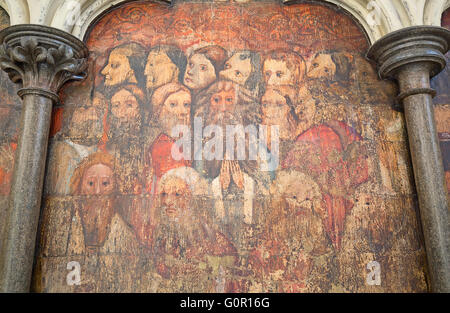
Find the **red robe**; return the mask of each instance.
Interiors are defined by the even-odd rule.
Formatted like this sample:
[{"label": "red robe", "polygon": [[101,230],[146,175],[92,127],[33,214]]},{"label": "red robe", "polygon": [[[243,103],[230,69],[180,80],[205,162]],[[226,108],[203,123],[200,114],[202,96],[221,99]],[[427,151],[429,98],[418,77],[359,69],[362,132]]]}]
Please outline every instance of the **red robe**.
[{"label": "red robe", "polygon": [[156,176],[156,181],[149,184],[147,188],[147,192],[151,192],[152,186],[156,186],[156,184],[163,175],[170,170],[175,168],[182,167],[191,167],[191,161],[180,158],[179,160],[175,160],[172,156],[172,147],[176,141],[167,135],[162,132],[153,143],[150,148],[149,152],[152,160],[151,165],[153,169],[154,176]]},{"label": "red robe", "polygon": [[[353,188],[368,180],[368,165],[365,155],[359,155],[355,161],[350,163],[343,158],[343,154],[348,146],[355,141],[361,141],[362,137],[356,133],[356,131],[342,122],[334,122],[332,127],[324,124],[313,127],[298,136],[296,140],[297,143],[308,143],[313,145],[312,150],[319,156],[319,160],[313,164],[302,164],[309,172],[313,177],[326,177],[326,182],[322,184],[322,192],[323,202],[327,212],[327,216],[322,217],[325,229],[336,249],[340,249],[342,235],[344,228],[345,217],[350,211],[354,204],[349,198],[351,196]],[[282,169],[291,168],[304,161],[300,159],[295,153],[291,153],[286,156],[282,163]],[[331,193],[330,190],[336,190]]]}]

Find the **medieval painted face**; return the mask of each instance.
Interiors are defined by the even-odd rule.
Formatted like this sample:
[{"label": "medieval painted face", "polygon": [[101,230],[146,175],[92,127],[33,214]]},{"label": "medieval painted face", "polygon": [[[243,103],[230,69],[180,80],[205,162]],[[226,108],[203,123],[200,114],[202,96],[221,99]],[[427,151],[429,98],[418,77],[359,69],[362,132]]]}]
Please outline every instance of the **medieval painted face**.
[{"label": "medieval painted face", "polygon": [[294,85],[295,83],[294,74],[288,67],[285,61],[279,60],[274,60],[269,58],[264,62],[263,71],[267,85],[271,86],[288,85]]},{"label": "medieval painted face", "polygon": [[321,197],[318,185],[315,182],[311,177],[299,172],[281,172],[278,178],[279,186],[280,190],[277,190],[276,196],[281,198],[287,204],[284,208],[284,213],[290,215],[299,215],[308,212],[314,207],[318,207]]},{"label": "medieval painted face", "polygon": [[146,87],[149,89],[155,89],[165,84],[172,82],[177,82],[178,78],[179,71],[177,66],[173,63],[164,51],[153,51],[149,53],[145,70],[145,74],[147,78],[146,83]]},{"label": "medieval painted face", "polygon": [[331,80],[333,79],[336,72],[336,66],[332,59],[330,54],[318,54],[312,61],[309,67],[308,71],[307,76],[314,79],[325,78]]},{"label": "medieval painted face", "polygon": [[81,194],[86,195],[107,195],[111,194],[114,188],[114,177],[112,169],[107,166],[103,164],[96,164],[87,169],[82,179],[81,188]]},{"label": "medieval painted face", "polygon": [[209,59],[203,54],[196,53],[192,55],[189,59],[185,74],[184,80],[184,84],[189,88],[195,90],[202,89],[211,84],[216,78],[215,68]]},{"label": "medieval painted face", "polygon": [[220,71],[220,76],[225,79],[232,81],[240,85],[244,85],[250,75],[252,70],[252,66],[250,58],[246,57],[245,53],[236,53],[225,63],[224,70]]},{"label": "medieval painted face", "polygon": [[228,88],[224,88],[218,92],[215,93],[211,96],[210,101],[209,116],[210,114],[209,123],[224,125],[227,124],[234,124],[235,119],[236,115],[236,91],[234,87],[230,87]]},{"label": "medieval painted face", "polygon": [[286,102],[286,99],[280,94],[272,89],[268,89],[261,99],[263,116],[262,117],[263,124],[268,125],[283,125],[287,119],[288,114],[290,109]]},{"label": "medieval painted face", "polygon": [[111,111],[114,116],[119,119],[124,120],[129,120],[138,119],[140,113],[139,110],[139,105],[136,98],[132,93],[125,89],[122,89],[115,94],[111,99]]},{"label": "medieval painted face", "polygon": [[124,55],[117,52],[112,52],[109,58],[108,63],[100,73],[105,76],[105,86],[114,86],[128,81],[131,82],[135,82],[135,77],[133,69],[131,67],[127,56]]},{"label": "medieval painted face", "polygon": [[95,107],[90,106],[90,107],[83,108],[85,107],[77,108],[72,114],[71,120],[69,125],[68,134],[72,141],[77,143],[89,145],[94,144],[101,138],[102,134],[102,125],[100,117],[98,112]]},{"label": "medieval painted face", "polygon": [[159,192],[160,198],[160,207],[163,211],[162,213],[167,216],[169,220],[176,221],[186,213],[188,209],[190,204],[190,200],[191,192],[187,184],[184,180],[176,176],[172,176],[168,178],[161,184]]},{"label": "medieval painted face", "polygon": [[261,99],[262,107],[262,114],[263,112],[262,121],[263,125],[272,126],[278,126],[280,131],[280,139],[287,139],[291,137],[295,131],[295,123],[290,113],[290,108],[286,101],[286,98],[279,93],[272,89],[268,89]]},{"label": "medieval painted face", "polygon": [[160,118],[161,121],[164,126],[166,133],[170,134],[173,127],[177,125],[190,125],[190,119],[191,97],[190,93],[181,90],[168,96],[163,105],[161,109]]},{"label": "medieval painted face", "polygon": [[114,204],[111,196],[114,189],[114,178],[112,168],[100,163],[92,166],[86,170],[82,179],[81,186],[81,194],[84,195],[94,196],[88,198],[83,201],[80,213],[83,226],[84,238],[86,246],[100,246],[104,243],[109,232],[109,227],[114,211]]}]

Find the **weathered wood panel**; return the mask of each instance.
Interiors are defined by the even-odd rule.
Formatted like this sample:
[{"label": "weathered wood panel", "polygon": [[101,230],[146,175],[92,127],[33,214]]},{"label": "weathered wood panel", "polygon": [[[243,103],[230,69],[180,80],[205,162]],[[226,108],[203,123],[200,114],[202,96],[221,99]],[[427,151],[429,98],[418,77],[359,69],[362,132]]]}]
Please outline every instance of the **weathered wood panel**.
[{"label": "weathered wood panel", "polygon": [[[417,206],[402,114],[391,109],[396,91],[392,84],[379,81],[373,67],[363,56],[369,45],[362,31],[344,12],[322,3],[282,6],[278,2],[222,3],[178,3],[173,8],[142,1],[121,5],[102,17],[91,29],[86,40],[91,53],[90,75],[86,81],[68,86],[63,93],[64,107],[57,111],[48,162],[44,208],[34,284],[35,291],[119,291],[192,292],[333,292],[426,291],[424,249],[417,217]],[[217,133],[235,125],[268,127],[268,136],[255,147],[264,154],[252,159],[250,151],[254,144],[248,134],[242,142],[229,145],[243,148],[245,156],[238,160],[215,158],[227,149]],[[193,134],[181,151],[179,138],[172,128],[182,125]],[[198,158],[196,146],[203,147],[202,160]],[[199,127],[200,119],[204,126],[215,125],[215,129]]]}]

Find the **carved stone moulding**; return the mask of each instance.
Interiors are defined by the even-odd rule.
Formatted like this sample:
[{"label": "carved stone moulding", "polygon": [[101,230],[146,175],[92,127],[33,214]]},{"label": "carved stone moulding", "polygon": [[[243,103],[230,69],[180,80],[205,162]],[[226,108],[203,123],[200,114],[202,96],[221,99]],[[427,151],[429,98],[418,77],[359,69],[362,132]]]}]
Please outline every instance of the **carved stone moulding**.
[{"label": "carved stone moulding", "polygon": [[50,27],[40,25],[26,24],[9,27],[0,32],[0,67],[7,72],[12,81],[21,85],[22,89],[18,92],[19,96],[31,93],[34,94],[38,93],[42,96],[48,97],[55,101],[58,100],[57,92],[63,86],[65,82],[72,80],[80,80],[85,78],[86,74],[88,50],[83,42],[71,35],[63,31]]},{"label": "carved stone moulding", "polygon": [[430,76],[434,76],[441,71],[442,71],[446,64],[445,54],[448,50],[450,41],[450,31],[440,27],[432,26],[412,26],[390,33],[373,44],[367,54],[368,58],[375,60],[378,65],[378,72],[381,78],[395,78],[399,69],[408,64],[420,62],[425,62],[430,64]]}]

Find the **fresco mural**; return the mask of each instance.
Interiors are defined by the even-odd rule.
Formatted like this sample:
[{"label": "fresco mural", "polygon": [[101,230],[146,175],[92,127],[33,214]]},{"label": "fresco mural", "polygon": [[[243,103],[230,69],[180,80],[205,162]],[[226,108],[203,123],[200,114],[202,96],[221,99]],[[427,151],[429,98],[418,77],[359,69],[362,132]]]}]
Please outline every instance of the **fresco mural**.
[{"label": "fresco mural", "polygon": [[[448,63],[450,59],[450,55],[448,52],[446,56],[447,60],[447,66],[441,73],[432,79],[431,83],[433,88],[436,89],[438,95],[434,98],[436,123],[440,144],[444,166],[444,170],[446,171],[446,177],[447,189],[450,195],[450,78],[450,67]],[[443,13],[441,25],[450,30],[450,9],[448,9]]]},{"label": "fresco mural", "polygon": [[[402,114],[391,110],[396,93],[394,85],[378,80],[374,67],[363,56],[369,44],[363,32],[344,12],[333,6],[309,3],[284,6],[274,1],[251,2],[247,4],[178,2],[172,7],[146,1],[136,1],[114,8],[91,27],[85,40],[90,50],[90,75],[86,81],[69,84],[62,93],[64,106],[55,110],[46,178],[44,207],[33,287],[35,291],[85,292],[91,291],[212,292],[344,292],[427,291],[424,248],[417,217],[417,205]],[[379,264],[379,283],[370,283],[371,264]]]}]

